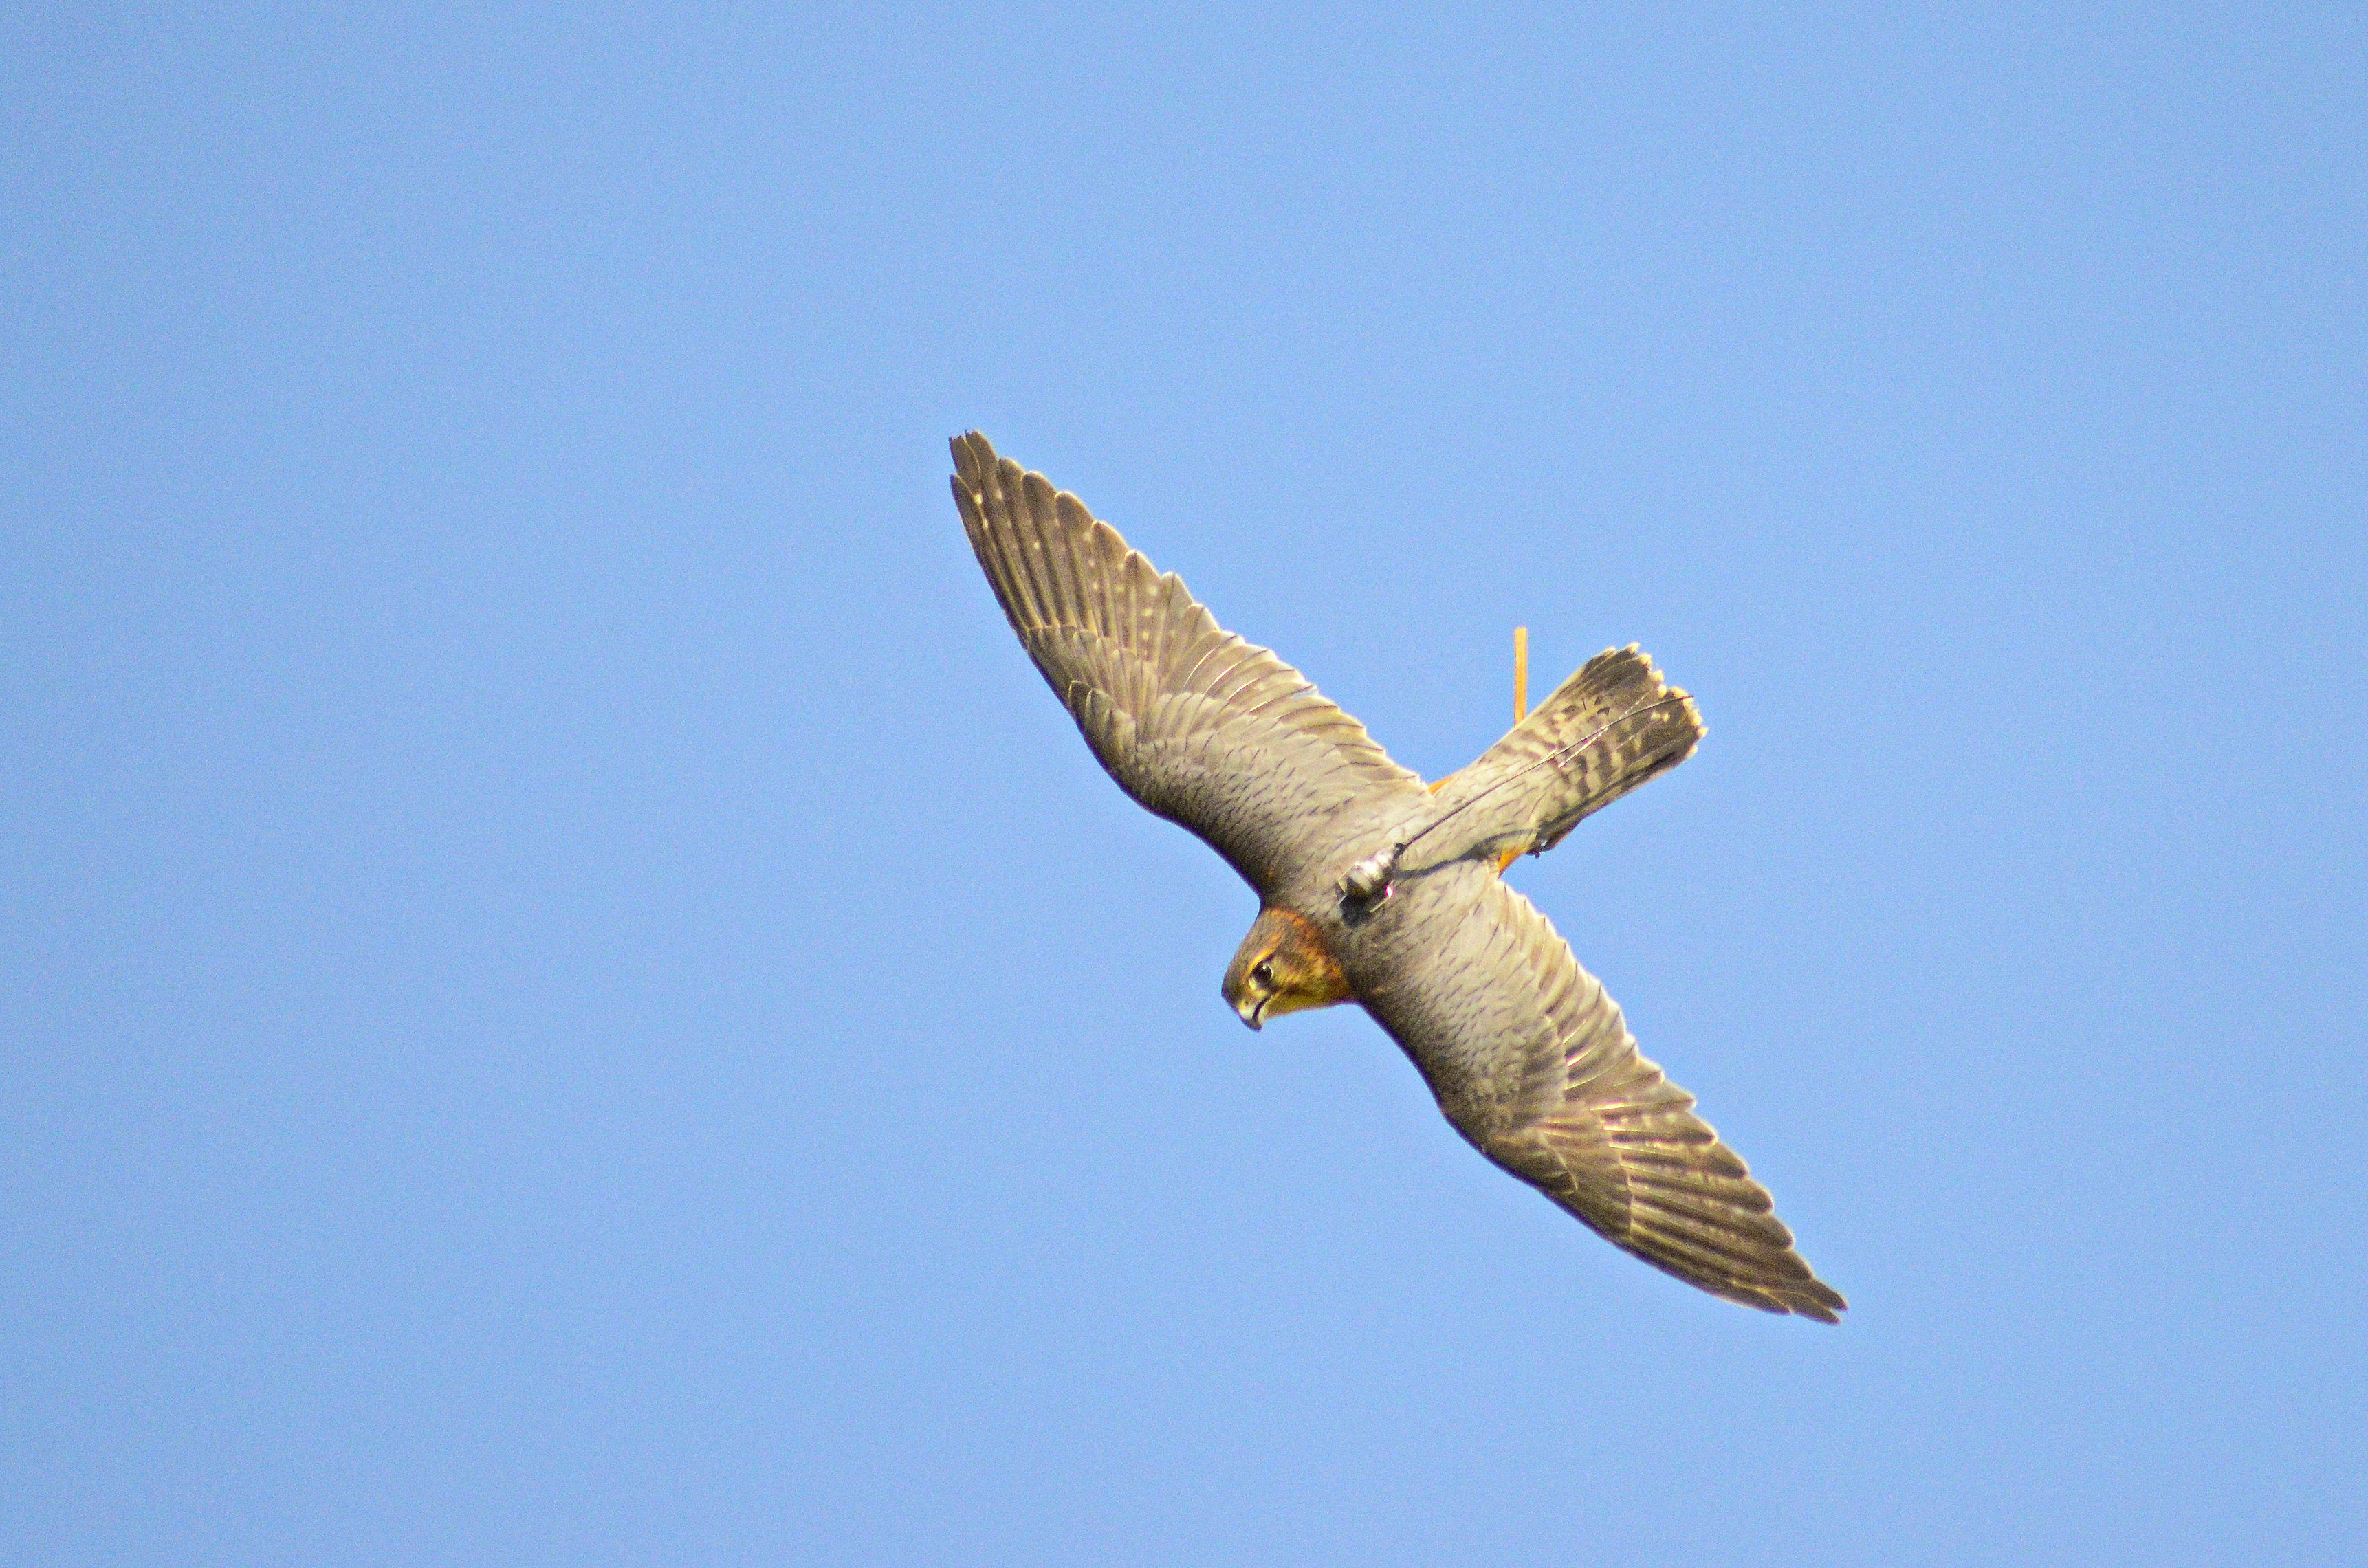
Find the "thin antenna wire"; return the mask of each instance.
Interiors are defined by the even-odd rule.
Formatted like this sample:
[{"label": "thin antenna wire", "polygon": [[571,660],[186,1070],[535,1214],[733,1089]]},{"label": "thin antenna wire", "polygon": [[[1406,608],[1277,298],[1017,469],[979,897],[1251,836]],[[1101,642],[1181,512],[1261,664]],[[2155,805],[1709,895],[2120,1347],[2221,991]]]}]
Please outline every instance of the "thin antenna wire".
[{"label": "thin antenna wire", "polygon": [[1520,767],[1481,792],[1436,818],[1394,849],[1393,858],[1450,820],[1540,767],[1550,765],[1558,766],[1571,756],[1633,718],[1659,710],[1680,706],[1690,699],[1688,694],[1679,691],[1650,702],[1639,703],[1587,734],[1550,751]]},{"label": "thin antenna wire", "polygon": [[1525,719],[1527,710],[1528,657],[1528,636],[1526,627],[1518,626],[1514,629],[1515,691],[1514,722],[1517,726]]},{"label": "thin antenna wire", "polygon": [[1395,879],[1399,859],[1416,843],[1448,822],[1541,766],[1560,766],[1571,756],[1634,717],[1664,709],[1680,706],[1691,699],[1684,691],[1675,691],[1658,699],[1636,705],[1582,737],[1552,749],[1434,819],[1407,837],[1356,864],[1344,874],[1340,884],[1343,896],[1367,902],[1387,894]]}]

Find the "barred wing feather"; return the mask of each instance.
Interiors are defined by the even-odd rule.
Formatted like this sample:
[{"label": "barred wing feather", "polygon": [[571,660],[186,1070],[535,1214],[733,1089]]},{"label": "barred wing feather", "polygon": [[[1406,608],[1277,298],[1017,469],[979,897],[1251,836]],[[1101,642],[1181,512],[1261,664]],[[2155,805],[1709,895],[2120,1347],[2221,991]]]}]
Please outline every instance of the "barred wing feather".
[{"label": "barred wing feather", "polygon": [[[1540,912],[1499,881],[1476,916],[1493,984],[1523,992],[1515,1037],[1495,1041],[1494,1050],[1512,1055],[1487,1075],[1511,1091],[1488,1106],[1457,1103],[1452,1092],[1441,1094],[1442,1108],[1490,1159],[1534,1186],[1613,1244],[1710,1293],[1761,1310],[1835,1322],[1848,1303],[1816,1278],[1745,1164],[1692,1109],[1695,1100],[1640,1052],[1617,1006]],[[1406,1041],[1418,1061],[1471,1060],[1474,1042]]]},{"label": "barred wing feather", "polygon": [[1274,886],[1343,807],[1389,790],[1418,791],[1420,780],[1391,759],[1362,728],[1273,653],[1224,631],[1174,574],[1163,574],[1074,496],[996,454],[985,437],[973,432],[954,440],[952,489],[971,543],[1016,634],[1113,779],[1144,808],[1184,825],[1212,846],[1262,895]]}]

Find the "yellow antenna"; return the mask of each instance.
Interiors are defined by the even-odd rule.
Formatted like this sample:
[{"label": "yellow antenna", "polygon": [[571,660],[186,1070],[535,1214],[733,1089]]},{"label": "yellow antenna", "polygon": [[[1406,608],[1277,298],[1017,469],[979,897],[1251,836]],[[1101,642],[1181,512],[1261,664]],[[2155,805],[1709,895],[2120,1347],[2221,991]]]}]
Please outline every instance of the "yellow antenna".
[{"label": "yellow antenna", "polygon": [[1516,626],[1514,632],[1515,724],[1520,723],[1527,712],[1528,653],[1528,638],[1526,627]]}]

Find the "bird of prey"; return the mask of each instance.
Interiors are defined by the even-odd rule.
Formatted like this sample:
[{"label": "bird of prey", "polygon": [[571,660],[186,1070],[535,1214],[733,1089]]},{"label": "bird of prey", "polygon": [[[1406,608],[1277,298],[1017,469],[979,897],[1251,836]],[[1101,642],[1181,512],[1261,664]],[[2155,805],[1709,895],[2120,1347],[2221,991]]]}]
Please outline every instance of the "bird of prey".
[{"label": "bird of prey", "polygon": [[1847,1302],[1800,1257],[1767,1192],[1630,1035],[1620,1010],[1541,913],[1499,879],[1513,857],[1553,847],[1583,818],[1690,756],[1703,731],[1693,703],[1633,646],[1594,657],[1469,767],[1427,786],[1277,655],[1223,630],[1175,574],[1163,574],[1075,497],[1003,458],[976,432],[953,439],[952,491],[971,544],[1012,628],[1113,780],[1142,806],[1203,838],[1251,885],[1261,908],[1223,978],[1223,994],[1250,1028],[1295,1010],[1357,1001],[1401,1047],[1423,1075],[1448,1121],[1490,1161],[1534,1187],[1611,1244],[1710,1293],[1753,1308],[1834,1322]]}]

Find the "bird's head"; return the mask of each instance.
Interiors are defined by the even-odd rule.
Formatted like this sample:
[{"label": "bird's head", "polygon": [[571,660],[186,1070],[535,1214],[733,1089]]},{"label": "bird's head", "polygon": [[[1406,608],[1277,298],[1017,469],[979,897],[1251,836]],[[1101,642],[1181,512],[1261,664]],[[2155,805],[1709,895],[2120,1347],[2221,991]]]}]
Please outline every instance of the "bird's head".
[{"label": "bird's head", "polygon": [[1272,906],[1263,909],[1240,945],[1225,974],[1222,994],[1247,1025],[1257,1030],[1265,1019],[1289,1012],[1326,1006],[1350,999],[1354,991],[1315,926],[1295,913]]}]

